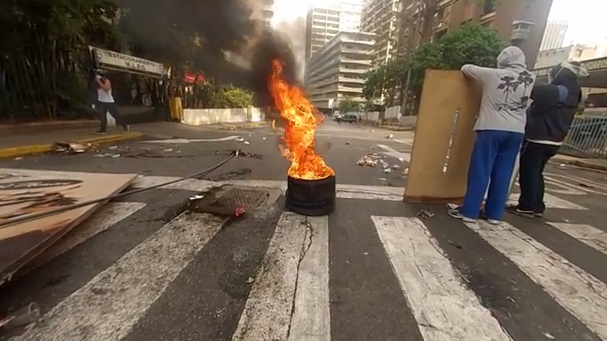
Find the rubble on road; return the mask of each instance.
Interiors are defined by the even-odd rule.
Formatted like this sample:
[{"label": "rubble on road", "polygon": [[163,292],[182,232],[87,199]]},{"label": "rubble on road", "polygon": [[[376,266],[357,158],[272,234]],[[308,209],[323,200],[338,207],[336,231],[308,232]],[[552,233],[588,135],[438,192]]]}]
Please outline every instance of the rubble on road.
[{"label": "rubble on road", "polygon": [[432,218],[434,215],[435,214],[426,209],[422,209],[417,213],[417,217],[424,219]]},{"label": "rubble on road", "polygon": [[366,155],[362,157],[357,161],[357,165],[365,167],[364,166],[374,167],[377,165],[378,161],[373,159],[368,155]]},{"label": "rubble on road", "polygon": [[51,148],[52,148],[53,152],[60,153],[70,154],[83,153],[87,151],[87,150],[91,148],[91,144],[87,144],[87,145],[79,143],[69,142],[57,142],[53,144]]}]

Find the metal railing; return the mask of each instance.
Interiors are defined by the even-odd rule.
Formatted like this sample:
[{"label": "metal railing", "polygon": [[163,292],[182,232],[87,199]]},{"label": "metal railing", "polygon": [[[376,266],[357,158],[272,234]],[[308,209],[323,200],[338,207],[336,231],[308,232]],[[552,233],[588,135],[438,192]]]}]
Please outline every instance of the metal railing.
[{"label": "metal railing", "polygon": [[607,158],[607,116],[599,115],[581,115],[575,117],[568,135],[563,145],[560,150],[560,153],[577,157],[592,158]]}]

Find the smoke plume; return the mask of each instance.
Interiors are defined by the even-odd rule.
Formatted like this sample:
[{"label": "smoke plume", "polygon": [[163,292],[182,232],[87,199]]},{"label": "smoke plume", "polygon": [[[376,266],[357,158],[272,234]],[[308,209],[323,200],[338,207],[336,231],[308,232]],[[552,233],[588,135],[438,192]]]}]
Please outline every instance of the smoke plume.
[{"label": "smoke plume", "polygon": [[[231,84],[249,89],[255,93],[259,106],[267,107],[273,105],[268,88],[272,60],[277,58],[285,64],[283,72],[287,81],[298,84],[297,76],[298,70],[297,61],[291,49],[285,40],[263,25],[260,14],[261,0],[121,0],[121,6],[126,8],[121,19],[121,24],[128,33],[134,45],[147,57],[165,63],[169,60],[185,61],[193,56],[193,68],[200,70],[220,84]],[[197,41],[199,47],[191,51],[192,41]],[[236,59],[244,59],[244,63],[234,63]],[[226,59],[226,55],[235,57]]]}]

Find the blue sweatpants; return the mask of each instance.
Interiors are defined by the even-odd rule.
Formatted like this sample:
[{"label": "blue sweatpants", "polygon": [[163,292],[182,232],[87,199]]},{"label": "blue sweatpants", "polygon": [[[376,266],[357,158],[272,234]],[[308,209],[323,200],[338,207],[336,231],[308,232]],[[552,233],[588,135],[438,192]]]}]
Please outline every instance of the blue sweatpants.
[{"label": "blue sweatpants", "polygon": [[523,134],[514,132],[490,130],[479,130],[477,135],[470,162],[468,174],[467,189],[463,204],[459,213],[468,218],[478,219],[480,209],[489,184],[489,189],[485,209],[487,219],[499,220],[502,218],[510,188],[510,182],[515,162],[524,138]]}]

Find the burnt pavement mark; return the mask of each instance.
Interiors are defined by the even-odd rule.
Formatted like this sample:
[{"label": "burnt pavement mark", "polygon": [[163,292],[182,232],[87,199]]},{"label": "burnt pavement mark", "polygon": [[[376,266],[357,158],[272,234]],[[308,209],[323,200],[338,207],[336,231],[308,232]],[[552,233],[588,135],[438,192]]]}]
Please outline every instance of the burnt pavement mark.
[{"label": "burnt pavement mark", "polygon": [[510,260],[496,250],[461,222],[441,213],[445,211],[444,205],[434,205],[431,210],[438,213],[431,219],[423,221],[446,254],[454,267],[480,299],[483,305],[488,308],[510,335],[517,340],[541,341],[546,340],[545,333],[549,332],[556,340],[569,340],[600,341],[601,339],[581,322],[557,303],[543,288],[531,280]]},{"label": "burnt pavement mark", "polygon": [[153,304],[124,341],[155,340],[211,340],[216,341],[231,340],[237,326],[253,283],[252,279],[256,277],[282,211],[284,203],[280,202],[273,205],[264,207],[247,214],[243,219],[236,219],[224,227],[203,249],[171,284],[159,299]]},{"label": "burnt pavement mark", "polygon": [[375,215],[393,216],[396,211],[399,215],[414,216],[415,212],[411,210],[411,206],[398,202],[365,201],[361,200],[338,200],[335,212],[329,218],[329,242],[330,258],[329,262],[331,309],[331,334],[333,341],[370,340],[398,340],[423,341],[416,321],[412,314],[388,259],[370,216]]}]

